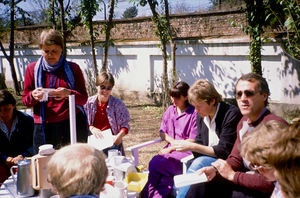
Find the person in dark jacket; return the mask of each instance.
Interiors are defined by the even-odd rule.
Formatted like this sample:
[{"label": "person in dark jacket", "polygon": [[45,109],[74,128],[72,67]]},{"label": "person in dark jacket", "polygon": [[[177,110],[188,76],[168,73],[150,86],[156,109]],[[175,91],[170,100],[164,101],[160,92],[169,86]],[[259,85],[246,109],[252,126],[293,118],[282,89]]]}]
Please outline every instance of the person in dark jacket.
[{"label": "person in dark jacket", "polygon": [[33,118],[30,116],[20,111],[16,110],[16,100],[10,92],[6,90],[0,90],[0,183],[6,180],[10,174],[9,169],[11,166],[16,165],[18,161],[23,160],[25,157],[32,156],[33,152],[32,146],[33,142]]},{"label": "person in dark jacket", "polygon": [[[216,90],[212,84],[206,80],[198,80],[193,84],[189,90],[188,95],[190,103],[195,106],[195,110],[198,112],[197,123],[197,135],[195,139],[195,143],[185,142],[178,144],[177,150],[180,151],[192,150],[195,157],[188,169],[187,173],[195,172],[197,170],[203,167],[210,166],[212,162],[216,161],[219,158],[226,159],[230,153],[236,138],[236,128],[238,123],[242,116],[239,110],[236,106],[228,104],[222,101],[222,97]],[[179,189],[177,197],[185,197],[190,187],[191,186],[186,186]]]}]

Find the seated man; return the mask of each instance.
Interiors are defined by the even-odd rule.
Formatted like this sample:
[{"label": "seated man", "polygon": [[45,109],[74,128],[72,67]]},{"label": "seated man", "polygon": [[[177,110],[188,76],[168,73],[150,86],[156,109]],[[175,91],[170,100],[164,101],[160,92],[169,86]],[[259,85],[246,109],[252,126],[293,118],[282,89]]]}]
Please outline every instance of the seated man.
[{"label": "seated man", "polygon": [[[266,107],[268,103],[268,97],[270,94],[267,82],[264,78],[259,75],[252,73],[243,75],[237,82],[235,88],[236,100],[243,117],[240,121],[237,127],[237,138],[230,154],[226,161],[221,159],[219,159],[211,164],[212,166],[202,168],[197,172],[200,174],[205,173],[210,182],[209,182],[204,185],[201,184],[191,188],[188,193],[187,197],[236,197],[240,198],[245,197],[269,197],[274,189],[274,185],[273,182],[267,181],[265,179],[261,174],[249,174],[248,171],[251,171],[249,164],[245,159],[241,157],[239,148],[244,135],[252,131],[258,124],[266,122],[270,120],[277,120],[287,125],[287,122],[281,118],[276,116],[269,111]],[[219,173],[216,178],[217,172]]]},{"label": "seated man", "polygon": [[[195,110],[198,112],[197,123],[197,135],[194,143],[188,142],[181,142],[177,143],[177,151],[185,151],[189,150],[193,151],[195,158],[186,173],[194,172],[199,169],[206,166],[210,166],[212,162],[216,161],[217,158],[226,159],[230,153],[236,138],[236,128],[238,123],[242,116],[238,108],[232,105],[224,103],[220,94],[216,90],[212,84],[206,80],[198,80],[193,84],[189,90],[188,95],[190,103],[195,106]],[[177,196],[184,198],[190,187],[190,186],[179,188]]]},{"label": "seated man", "polygon": [[16,165],[19,160],[23,160],[25,157],[32,156],[33,152],[33,127],[34,125],[32,117],[20,111],[16,110],[16,100],[10,92],[6,90],[0,90],[0,183],[3,183],[10,175],[9,169],[12,165]]},{"label": "seated man", "polygon": [[66,146],[57,151],[51,158],[48,164],[48,179],[61,198],[70,197],[74,198],[81,197],[91,198],[95,197],[99,197],[100,191],[104,190],[104,186],[108,173],[104,158],[103,152],[96,149],[86,144],[80,143]]}]

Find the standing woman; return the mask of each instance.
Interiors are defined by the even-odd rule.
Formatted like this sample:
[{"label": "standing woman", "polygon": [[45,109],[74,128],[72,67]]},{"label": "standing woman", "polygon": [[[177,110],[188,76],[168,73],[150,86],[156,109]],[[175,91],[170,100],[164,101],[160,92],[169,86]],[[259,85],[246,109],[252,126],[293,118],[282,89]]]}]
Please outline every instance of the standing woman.
[{"label": "standing woman", "polygon": [[[77,141],[86,143],[88,132],[86,117],[84,113],[83,106],[88,98],[83,75],[79,66],[75,63],[67,61],[62,55],[63,46],[62,37],[58,31],[51,29],[49,30],[44,30],[40,37],[40,47],[42,51],[42,55],[37,62],[30,63],[27,68],[25,74],[24,90],[22,99],[24,104],[28,107],[33,107],[34,115],[34,137],[33,142],[35,152],[38,152],[38,147],[41,145],[46,143],[53,144],[56,149],[62,146],[70,143],[69,103],[68,96],[71,95],[75,95],[76,113],[76,117]],[[47,93],[45,88],[51,88],[48,98]]]},{"label": "standing woman", "polygon": [[173,104],[164,112],[160,129],[160,136],[167,144],[159,153],[159,155],[154,156],[149,163],[149,172],[148,181],[142,192],[142,198],[150,197],[149,198],[155,197],[156,198],[172,196],[173,184],[174,186],[173,178],[175,175],[182,174],[183,166],[180,160],[193,153],[189,151],[183,152],[177,151],[175,146],[178,141],[189,141],[193,142],[197,133],[197,128],[196,123],[197,113],[192,105],[189,104],[188,99],[188,95],[189,85],[184,82],[178,82],[170,91],[171,100]]},{"label": "standing woman", "polygon": [[125,153],[122,144],[122,139],[128,132],[130,128],[129,124],[130,116],[127,108],[123,102],[119,99],[112,96],[111,93],[115,83],[112,74],[105,72],[101,72],[97,78],[96,83],[98,94],[93,96],[89,97],[87,102],[85,106],[84,106],[88,119],[89,128],[92,134],[96,136],[96,138],[102,138],[101,132],[107,129],[111,129],[113,135],[115,135],[114,145],[102,151],[107,155],[109,149],[117,149],[122,152],[123,156]]}]

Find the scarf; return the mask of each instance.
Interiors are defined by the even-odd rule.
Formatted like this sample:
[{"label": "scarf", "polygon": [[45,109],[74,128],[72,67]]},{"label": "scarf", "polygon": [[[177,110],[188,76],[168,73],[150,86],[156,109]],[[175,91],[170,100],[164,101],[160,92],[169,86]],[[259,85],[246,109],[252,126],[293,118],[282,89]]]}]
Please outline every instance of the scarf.
[{"label": "scarf", "polygon": [[[56,64],[52,65],[47,62],[42,55],[35,65],[34,70],[34,72],[35,88],[44,87],[45,85],[45,81],[44,77],[45,77],[44,73],[47,72],[53,73],[54,72],[58,69],[62,67],[64,68],[64,76],[66,77],[69,87],[70,85],[71,90],[74,90],[75,86],[75,81],[73,72],[71,68],[65,58],[61,55],[60,59],[59,60]],[[46,143],[44,130],[45,118],[45,102],[40,102],[40,112],[41,126],[43,137],[43,142]],[[55,88],[55,86],[57,78],[55,77],[56,78],[51,78],[49,83],[50,87],[51,88]],[[75,105],[82,111],[83,111],[83,107],[78,105]]]}]

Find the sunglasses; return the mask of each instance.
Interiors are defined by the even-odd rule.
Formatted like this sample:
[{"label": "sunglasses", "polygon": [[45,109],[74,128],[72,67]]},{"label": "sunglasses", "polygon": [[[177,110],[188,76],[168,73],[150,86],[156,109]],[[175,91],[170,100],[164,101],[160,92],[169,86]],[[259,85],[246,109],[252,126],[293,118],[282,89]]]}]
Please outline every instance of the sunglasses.
[{"label": "sunglasses", "polygon": [[108,91],[112,90],[112,86],[110,86],[100,85],[100,89],[103,90],[108,90]]},{"label": "sunglasses", "polygon": [[243,94],[248,98],[252,97],[258,92],[256,91],[244,90],[246,91],[240,91],[236,92],[236,97],[237,99],[241,98]]}]

